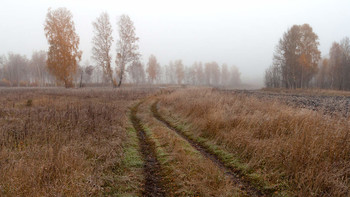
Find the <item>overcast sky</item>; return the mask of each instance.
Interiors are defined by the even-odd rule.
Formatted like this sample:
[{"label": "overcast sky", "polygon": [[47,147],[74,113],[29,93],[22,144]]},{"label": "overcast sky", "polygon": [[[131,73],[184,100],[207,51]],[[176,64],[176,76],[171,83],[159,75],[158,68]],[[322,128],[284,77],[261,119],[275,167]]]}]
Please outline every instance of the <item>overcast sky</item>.
[{"label": "overcast sky", "polygon": [[[91,57],[92,22],[104,11],[109,13],[114,30],[114,38],[117,39],[116,24],[119,15],[126,14],[132,19],[136,28],[136,33],[140,40],[139,44],[143,62],[147,62],[149,55],[154,54],[162,65],[168,64],[170,60],[182,59],[185,65],[191,65],[196,61],[206,62],[211,61],[217,61],[220,65],[224,63],[237,66],[242,74],[242,82],[263,84],[264,71],[272,63],[273,50],[284,32],[293,25],[308,23],[319,37],[321,56],[327,55],[332,42],[340,40],[346,36],[350,37],[350,0],[279,0],[213,1],[200,1],[180,0],[172,1],[158,0],[137,1],[133,0],[116,1],[98,0],[94,1],[83,0],[0,0],[0,55],[5,55],[9,52],[20,53],[30,58],[33,51],[40,50],[47,50],[48,47],[43,28],[46,15],[48,8],[66,7],[72,12],[77,32],[80,37],[80,48],[83,52],[83,62],[88,60],[92,63]],[[114,43],[113,50],[114,54],[116,48]]]}]

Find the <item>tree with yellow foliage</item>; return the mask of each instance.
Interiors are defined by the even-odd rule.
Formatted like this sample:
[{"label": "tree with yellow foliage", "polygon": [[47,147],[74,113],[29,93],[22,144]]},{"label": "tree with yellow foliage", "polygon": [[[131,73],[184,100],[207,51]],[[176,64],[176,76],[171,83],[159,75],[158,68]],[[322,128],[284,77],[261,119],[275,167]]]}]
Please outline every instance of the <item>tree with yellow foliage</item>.
[{"label": "tree with yellow foliage", "polygon": [[159,77],[160,71],[160,65],[157,61],[156,57],[154,55],[150,55],[149,60],[147,64],[148,68],[147,66],[146,72],[148,73],[149,81],[149,82],[153,84],[155,80],[156,81]]},{"label": "tree with yellow foliage", "polygon": [[78,63],[81,59],[82,52],[78,49],[79,43],[79,37],[75,31],[75,25],[72,19],[72,14],[68,9],[64,8],[59,8],[55,10],[52,10],[49,8],[46,18],[45,25],[44,24],[45,35],[49,44],[49,49],[47,57],[47,66],[50,73],[54,75],[59,82],[63,82],[66,88],[73,86],[72,81],[73,81],[73,77],[77,70]]}]

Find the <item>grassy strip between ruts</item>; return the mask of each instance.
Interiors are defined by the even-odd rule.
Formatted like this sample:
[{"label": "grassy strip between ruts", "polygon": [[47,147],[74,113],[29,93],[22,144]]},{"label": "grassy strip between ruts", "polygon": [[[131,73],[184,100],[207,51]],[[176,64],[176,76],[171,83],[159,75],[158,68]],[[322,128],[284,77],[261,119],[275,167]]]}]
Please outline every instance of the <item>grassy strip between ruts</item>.
[{"label": "grassy strip between ruts", "polygon": [[[169,170],[168,159],[169,159],[168,155],[163,149],[156,137],[154,135],[152,131],[148,127],[143,124],[142,123],[143,128],[148,139],[153,143],[155,148],[156,156],[161,165],[163,169],[162,173],[165,171]],[[171,192],[172,187],[177,183],[172,182],[169,180],[167,180],[165,175],[163,174],[162,179],[163,177],[163,183],[165,187],[167,187],[168,192]]]},{"label": "grassy strip between ruts", "polygon": [[152,116],[152,113],[149,108],[150,103],[141,107],[139,116],[143,123],[143,127],[147,134],[149,139],[151,139],[155,144],[156,150],[163,168],[163,180],[166,180],[168,188],[168,196],[211,196],[219,194],[222,196],[242,196],[243,192],[239,192],[239,188],[234,186],[230,179],[227,179],[224,174],[209,161],[205,158],[183,139],[174,132],[170,130]]},{"label": "grassy strip between ruts", "polygon": [[117,185],[115,186],[111,186],[112,189],[107,193],[103,195],[110,196],[139,196],[141,195],[143,176],[143,163],[144,163],[140,154],[139,140],[137,136],[137,131],[133,128],[131,123],[129,121],[128,125],[130,125],[126,129],[127,135],[127,139],[124,143],[124,148],[123,146],[124,153],[124,157],[122,161],[121,166],[116,166],[115,170],[117,175],[116,177]]},{"label": "grassy strip between ruts", "polygon": [[195,128],[190,123],[183,120],[178,117],[174,117],[174,115],[168,115],[160,114],[157,108],[158,101],[155,101],[151,107],[154,115],[155,116],[166,122],[172,127],[180,132],[189,139],[197,143],[205,149],[211,154],[215,155],[226,167],[231,169],[247,180],[266,194],[274,196],[290,196],[290,192],[288,192],[287,185],[283,183],[277,185],[273,185],[264,180],[258,173],[256,173],[245,164],[241,162],[239,158],[232,154],[226,151],[214,142],[206,138],[196,136],[191,133],[191,128]]},{"label": "grassy strip between ruts", "polygon": [[161,164],[158,157],[156,148],[154,143],[148,136],[140,119],[137,115],[138,109],[140,105],[145,101],[143,100],[139,102],[130,109],[130,119],[137,133],[139,141],[140,151],[142,158],[144,162],[143,169],[144,178],[144,182],[142,194],[144,196],[166,196],[167,193],[164,180],[163,179],[163,173],[162,169]]}]

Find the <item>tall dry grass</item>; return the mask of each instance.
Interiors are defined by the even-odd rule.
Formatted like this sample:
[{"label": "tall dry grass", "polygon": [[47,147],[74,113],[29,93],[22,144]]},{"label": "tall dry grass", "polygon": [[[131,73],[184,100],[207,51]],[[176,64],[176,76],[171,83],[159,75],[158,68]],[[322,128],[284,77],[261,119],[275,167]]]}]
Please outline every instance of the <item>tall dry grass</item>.
[{"label": "tall dry grass", "polygon": [[228,151],[236,155],[250,167],[258,172],[267,180],[273,183],[286,183],[289,190],[296,195],[301,196],[343,196],[350,195],[350,128],[349,119],[332,117],[325,115],[321,112],[317,112],[305,109],[294,108],[283,104],[277,101],[269,101],[250,96],[237,94],[233,95],[226,95],[216,91],[205,89],[190,89],[177,91],[171,94],[162,97],[160,104],[162,114],[174,116],[192,124],[191,129],[194,135],[206,138]]},{"label": "tall dry grass", "polygon": [[126,138],[125,129],[127,121],[127,107],[136,99],[146,96],[149,90],[127,89],[114,90],[108,89],[101,89],[66,90],[58,88],[34,89],[0,89],[0,196],[90,196],[103,195],[111,191],[116,186],[116,180],[123,155],[123,142]]}]

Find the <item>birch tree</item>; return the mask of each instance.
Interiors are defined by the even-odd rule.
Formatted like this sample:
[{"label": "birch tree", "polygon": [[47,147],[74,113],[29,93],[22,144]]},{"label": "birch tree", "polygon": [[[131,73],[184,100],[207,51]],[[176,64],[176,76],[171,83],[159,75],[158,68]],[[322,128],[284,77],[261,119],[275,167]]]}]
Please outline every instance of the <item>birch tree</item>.
[{"label": "birch tree", "polygon": [[119,39],[117,42],[117,54],[116,61],[117,69],[117,73],[119,81],[118,83],[118,87],[120,87],[121,83],[122,83],[125,72],[126,66],[130,63],[138,60],[140,55],[138,52],[138,48],[139,48],[137,43],[139,39],[140,38],[136,37],[135,28],[133,23],[128,15],[122,15],[118,23],[119,33]]},{"label": "birch tree", "polygon": [[307,24],[301,25],[295,25],[286,32],[280,40],[278,45],[277,45],[273,60],[274,64],[281,68],[282,79],[282,83],[284,87],[289,88],[304,88],[309,86],[309,83],[316,73],[317,73],[318,63],[320,59],[320,52],[318,48],[319,44],[317,34],[314,33],[311,27]]},{"label": "birch tree", "polygon": [[59,8],[55,10],[49,9],[47,14],[45,23],[44,27],[45,35],[49,44],[49,49],[47,57],[47,65],[50,72],[55,76],[57,81],[63,82],[66,88],[72,87],[73,77],[77,70],[78,63],[81,59],[82,51],[79,50],[79,37],[75,31],[75,25],[72,19],[73,16],[69,10],[65,8]]},{"label": "birch tree", "polygon": [[139,84],[144,82],[145,80],[145,74],[144,67],[142,63],[138,61],[135,61],[131,63],[131,64],[127,69],[127,71],[131,79],[134,84]]},{"label": "birch tree", "polygon": [[98,66],[100,66],[103,71],[104,75],[104,78],[115,87],[117,86],[116,82],[113,78],[113,70],[111,66],[112,57],[111,54],[111,47],[113,42],[112,31],[112,27],[110,21],[109,15],[108,14],[104,12],[97,18],[95,22],[93,22],[94,34],[93,41],[92,39],[93,46],[92,50],[93,58],[96,62]]},{"label": "birch tree", "polygon": [[176,60],[174,64],[175,65],[175,69],[177,81],[178,84],[182,84],[185,76],[185,70],[184,66],[182,62],[182,60]]}]

